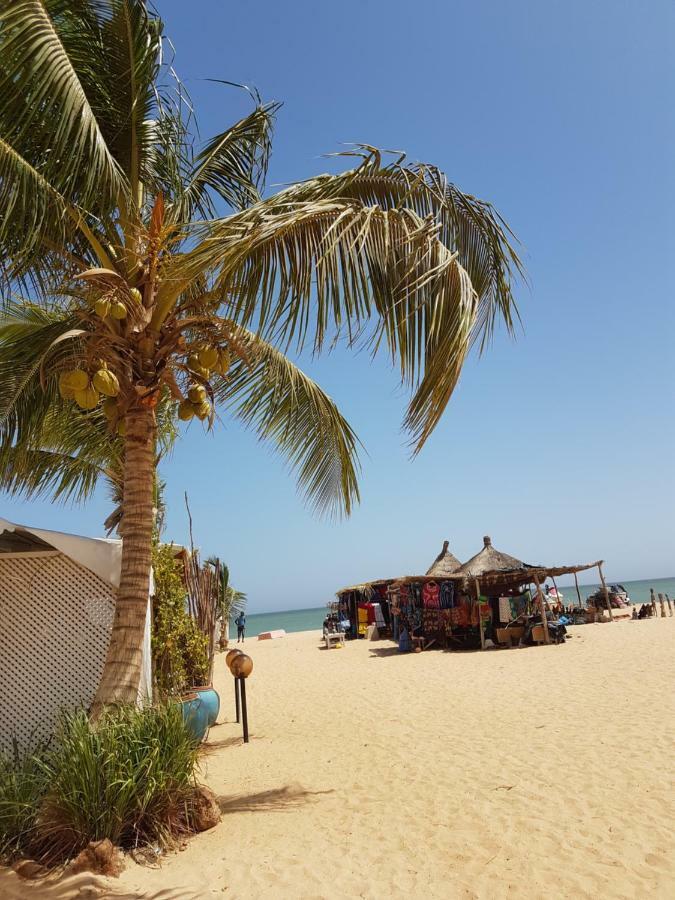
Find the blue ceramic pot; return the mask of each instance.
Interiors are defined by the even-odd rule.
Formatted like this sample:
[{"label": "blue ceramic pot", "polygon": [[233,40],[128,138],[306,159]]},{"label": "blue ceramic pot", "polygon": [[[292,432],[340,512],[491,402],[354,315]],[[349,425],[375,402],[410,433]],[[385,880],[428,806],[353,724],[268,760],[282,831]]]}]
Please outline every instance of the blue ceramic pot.
[{"label": "blue ceramic pot", "polygon": [[212,686],[191,688],[201,699],[206,708],[208,717],[208,727],[211,727],[216,721],[220,707],[220,699],[219,695]]},{"label": "blue ceramic pot", "polygon": [[202,699],[195,691],[182,697],[181,699],[183,719],[189,731],[196,741],[201,742],[204,738],[208,729],[208,714],[206,706]]}]

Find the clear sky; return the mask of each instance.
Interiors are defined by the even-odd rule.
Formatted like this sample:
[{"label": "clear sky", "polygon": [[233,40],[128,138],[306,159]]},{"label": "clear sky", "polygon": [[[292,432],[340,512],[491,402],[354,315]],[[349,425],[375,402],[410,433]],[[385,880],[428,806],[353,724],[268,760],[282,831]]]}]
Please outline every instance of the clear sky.
[{"label": "clear sky", "polygon": [[[194,422],[163,472],[168,481],[169,537],[186,540],[183,489],[189,492],[198,544],[230,562],[234,583],[249,594],[250,612],[322,605],[344,584],[426,570],[445,538],[462,561],[480,549],[483,534],[491,534],[496,547],[533,563],[564,564],[604,558],[609,580],[675,575],[673,346],[675,335],[673,288],[675,233],[674,4],[669,0],[416,0],[343,0],[339,4],[292,0],[283,3],[157,0],[176,51],[175,65],[192,96],[205,138],[251,108],[242,93],[204,80],[215,77],[256,85],[265,99],[282,99],[269,184],[301,179],[336,167],[320,156],[354,140],[407,151],[411,157],[437,164],[463,189],[493,201],[521,239],[531,285],[517,292],[525,329],[515,342],[500,333],[485,358],[469,363],[443,421],[419,457],[411,463],[400,427],[406,399],[387,365],[342,350],[304,366],[336,400],[364,443],[361,506],[347,523],[320,522],[304,508],[280,460],[230,420],[208,436]],[[87,508],[73,508],[0,500],[0,516],[37,525],[97,535],[109,507],[103,491]]]}]

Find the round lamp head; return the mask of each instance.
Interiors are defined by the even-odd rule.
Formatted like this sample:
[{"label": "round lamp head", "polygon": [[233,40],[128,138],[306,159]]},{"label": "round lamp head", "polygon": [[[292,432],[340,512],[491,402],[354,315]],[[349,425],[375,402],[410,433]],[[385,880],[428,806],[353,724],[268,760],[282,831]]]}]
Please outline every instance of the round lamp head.
[{"label": "round lamp head", "polygon": [[247,678],[251,673],[253,669],[253,661],[249,656],[242,653],[237,656],[232,662],[231,669],[232,674],[236,677],[242,677]]},{"label": "round lamp head", "polygon": [[237,649],[233,649],[228,652],[225,659],[227,665],[231,670],[233,659],[242,654],[242,651]]}]

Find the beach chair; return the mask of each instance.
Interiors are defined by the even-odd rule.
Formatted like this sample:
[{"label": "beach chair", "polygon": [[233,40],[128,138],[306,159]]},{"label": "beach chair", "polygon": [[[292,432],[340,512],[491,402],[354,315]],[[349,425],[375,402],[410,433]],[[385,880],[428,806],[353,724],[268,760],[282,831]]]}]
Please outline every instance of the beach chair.
[{"label": "beach chair", "polygon": [[325,644],[327,650],[334,646],[337,647],[342,646],[344,642],[344,634],[340,632],[326,632],[324,635]]}]

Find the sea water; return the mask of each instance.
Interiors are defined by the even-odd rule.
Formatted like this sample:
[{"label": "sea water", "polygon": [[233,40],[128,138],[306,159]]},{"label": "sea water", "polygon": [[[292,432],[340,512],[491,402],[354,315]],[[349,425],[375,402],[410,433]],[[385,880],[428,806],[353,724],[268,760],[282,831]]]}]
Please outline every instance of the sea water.
[{"label": "sea water", "polygon": [[[251,614],[247,614],[247,636],[254,637],[261,632],[280,629],[290,632],[297,632],[321,629],[327,610],[326,606],[323,607]],[[650,588],[653,588],[658,600],[658,593],[668,594],[671,600],[675,600],[675,578],[666,578],[637,581],[625,581],[621,582],[626,589],[632,602],[639,605],[650,600]],[[575,587],[557,582],[566,605],[577,603]],[[582,601],[599,589],[600,584],[580,585]],[[616,583],[608,579],[607,584]]]}]

